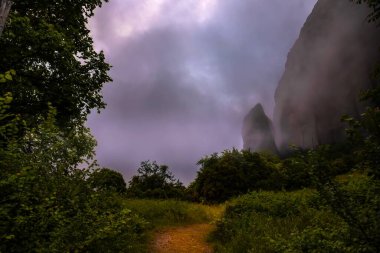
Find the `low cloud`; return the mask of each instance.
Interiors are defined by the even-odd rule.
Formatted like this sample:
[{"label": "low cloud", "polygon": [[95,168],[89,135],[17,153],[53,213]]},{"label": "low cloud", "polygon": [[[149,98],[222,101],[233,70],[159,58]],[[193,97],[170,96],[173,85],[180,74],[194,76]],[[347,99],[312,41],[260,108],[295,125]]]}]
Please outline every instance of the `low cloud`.
[{"label": "low cloud", "polygon": [[317,0],[268,0],[264,1],[252,0],[223,1],[217,0],[183,0],[179,1],[159,0],[113,0],[97,11],[90,24],[97,50],[104,50],[108,61],[114,66],[110,73],[115,82],[105,86],[103,92],[107,107],[100,115],[92,114],[87,122],[98,141],[97,156],[101,165],[110,167],[123,173],[128,180],[135,172],[140,162],[148,159],[167,164],[178,178],[187,183],[194,178],[197,168],[196,163],[202,156],[234,147],[242,148],[241,127],[244,116],[256,103],[261,102],[268,114],[272,115],[274,90],[283,71],[287,53],[297,37],[300,29]]}]

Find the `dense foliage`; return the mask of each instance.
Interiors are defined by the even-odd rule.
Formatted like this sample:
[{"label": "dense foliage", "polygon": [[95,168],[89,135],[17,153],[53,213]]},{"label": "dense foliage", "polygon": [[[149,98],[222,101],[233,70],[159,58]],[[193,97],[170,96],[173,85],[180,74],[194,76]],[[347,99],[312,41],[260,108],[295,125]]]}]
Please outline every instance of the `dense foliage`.
[{"label": "dense foliage", "polygon": [[143,221],[129,210],[124,207],[114,196],[112,192],[98,191],[87,181],[91,174],[91,169],[78,169],[78,165],[82,164],[92,158],[95,142],[87,129],[79,127],[63,132],[55,126],[54,121],[55,112],[52,108],[46,120],[41,119],[41,124],[34,128],[24,128],[24,136],[20,138],[17,132],[19,127],[23,125],[19,117],[13,117],[5,112],[12,100],[9,96],[0,100],[0,118],[4,119],[9,118],[8,123],[0,127],[0,134],[4,140],[0,148],[0,212],[1,216],[0,225],[0,252],[117,252],[126,248],[133,248],[141,235],[145,225]]},{"label": "dense foliage", "polygon": [[92,162],[96,143],[88,129],[83,126],[84,120],[90,109],[104,107],[100,91],[104,83],[111,80],[107,74],[110,66],[104,62],[104,55],[94,51],[86,24],[94,9],[101,5],[102,1],[94,0],[68,1],[21,0],[15,2],[4,33],[0,41],[0,138],[0,252],[140,252],[145,235],[146,222],[136,214],[126,208],[118,193],[125,190],[125,183],[120,174],[108,169],[96,169],[96,164]]},{"label": "dense foliage", "polygon": [[328,209],[318,207],[320,202],[317,194],[310,190],[305,190],[296,192],[261,192],[248,194],[232,201],[226,208],[225,216],[217,223],[217,230],[213,233],[212,238],[216,245],[216,252],[237,253],[253,252],[257,253],[266,252],[290,252],[294,253],[309,252],[356,252],[344,244],[345,240],[350,240],[347,231],[347,226],[342,219],[337,216]]},{"label": "dense foliage", "polygon": [[341,179],[339,184],[325,186],[324,191],[306,190],[291,192],[253,192],[233,200],[227,205],[224,217],[217,222],[217,230],[212,234],[212,239],[216,246],[216,252],[235,252],[239,253],[250,252],[328,252],[379,252],[379,185],[368,176],[357,174],[351,174]]},{"label": "dense foliage", "polygon": [[265,154],[253,153],[244,150],[240,151],[234,149],[225,151],[220,154],[215,153],[210,156],[206,156],[198,162],[201,167],[194,182],[190,186],[190,191],[194,199],[213,203],[218,202],[222,202],[234,196],[246,193],[251,190],[266,189],[270,188],[281,189],[281,182],[278,184],[272,180],[278,172],[277,168],[280,161],[274,157]]},{"label": "dense foliage", "polygon": [[102,0],[51,1],[41,0],[19,0],[14,2],[4,33],[0,38],[0,73],[13,69],[17,71],[17,77],[11,82],[0,86],[0,95],[10,91],[15,98],[10,109],[12,113],[20,114],[26,122],[36,124],[36,115],[48,115],[48,101],[57,109],[57,124],[66,126],[83,121],[92,108],[100,109],[105,106],[100,92],[103,84],[111,80],[107,73],[110,67],[106,62],[102,52],[98,53],[93,49],[93,42],[89,34],[90,32],[86,26],[88,18],[92,16],[95,8],[102,5]]},{"label": "dense foliage", "polygon": [[158,165],[154,160],[153,162],[147,161],[143,161],[137,171],[139,173],[133,177],[128,183],[127,196],[133,198],[161,199],[175,198],[179,199],[183,199],[185,195],[185,188],[180,181],[175,179],[173,175],[170,171],[168,166],[164,165]]},{"label": "dense foliage", "polygon": [[99,191],[111,191],[121,193],[125,193],[126,189],[126,184],[123,177],[120,173],[110,169],[106,168],[102,168],[96,170],[90,175],[88,180],[92,187],[95,189]]},{"label": "dense foliage", "polygon": [[[215,153],[200,160],[198,163],[201,167],[196,178],[187,188],[192,200],[203,201],[210,203],[218,203],[251,191],[264,190],[295,190],[307,187],[311,187],[312,183],[310,168],[304,158],[308,151],[295,149],[290,156],[281,159],[273,155],[262,153],[255,153],[245,150],[240,151],[234,149],[227,150],[219,154]],[[324,157],[331,165],[325,173],[330,176],[338,175],[349,171],[349,165],[352,161],[352,156],[345,153],[351,150],[351,145],[339,145],[326,148],[320,150]]]}]

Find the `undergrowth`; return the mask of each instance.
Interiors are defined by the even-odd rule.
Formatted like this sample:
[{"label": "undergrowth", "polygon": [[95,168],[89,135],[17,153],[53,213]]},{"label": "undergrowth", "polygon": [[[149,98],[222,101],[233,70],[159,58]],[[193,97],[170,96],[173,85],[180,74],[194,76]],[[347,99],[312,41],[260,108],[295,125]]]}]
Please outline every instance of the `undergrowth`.
[{"label": "undergrowth", "polygon": [[[334,204],[330,203],[328,198],[319,191],[307,189],[291,192],[253,192],[230,201],[227,205],[223,217],[218,221],[216,231],[209,237],[215,246],[215,252],[220,253],[248,253],[287,252],[291,253],[314,252],[332,253],[367,252],[378,252],[377,247],[379,198],[378,193],[379,186],[372,178],[365,175],[353,175],[337,179],[341,182],[336,190],[343,198],[333,198]],[[364,239],[371,238],[370,244]],[[364,235],[368,236],[363,239]]]}]

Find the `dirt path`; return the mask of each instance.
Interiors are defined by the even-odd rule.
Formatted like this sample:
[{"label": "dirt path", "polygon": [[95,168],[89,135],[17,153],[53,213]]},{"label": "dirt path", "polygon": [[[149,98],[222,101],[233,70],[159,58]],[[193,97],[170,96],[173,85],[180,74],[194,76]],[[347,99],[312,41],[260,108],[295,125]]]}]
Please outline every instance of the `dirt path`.
[{"label": "dirt path", "polygon": [[211,231],[213,229],[213,225],[207,224],[196,224],[194,225],[189,225],[184,227],[168,228],[157,232],[154,243],[152,246],[152,252],[155,253],[212,253],[212,247],[206,243],[207,236]]}]

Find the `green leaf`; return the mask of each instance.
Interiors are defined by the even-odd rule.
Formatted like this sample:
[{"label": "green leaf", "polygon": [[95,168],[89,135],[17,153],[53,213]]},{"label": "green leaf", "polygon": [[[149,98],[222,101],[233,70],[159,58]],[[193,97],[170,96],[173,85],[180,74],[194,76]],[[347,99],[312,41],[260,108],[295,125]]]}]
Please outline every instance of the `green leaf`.
[{"label": "green leaf", "polygon": [[5,79],[11,81],[13,80],[12,75],[8,72],[6,72],[5,75]]}]

